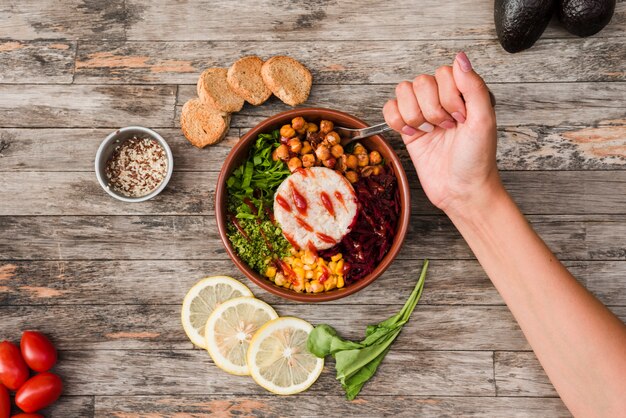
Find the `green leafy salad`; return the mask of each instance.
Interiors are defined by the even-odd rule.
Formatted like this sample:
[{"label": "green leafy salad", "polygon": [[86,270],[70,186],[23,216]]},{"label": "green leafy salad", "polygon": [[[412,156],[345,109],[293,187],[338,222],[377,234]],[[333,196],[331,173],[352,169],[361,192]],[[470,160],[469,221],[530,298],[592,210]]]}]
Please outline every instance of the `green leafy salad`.
[{"label": "green leafy salad", "polygon": [[242,260],[255,270],[262,274],[266,267],[266,260],[271,257],[282,257],[288,255],[289,243],[283,236],[281,228],[275,224],[272,215],[274,195],[278,187],[290,174],[286,165],[280,160],[273,161],[272,153],[279,145],[279,129],[271,133],[259,135],[249,154],[247,160],[238,167],[227,180],[228,200],[228,238]]}]

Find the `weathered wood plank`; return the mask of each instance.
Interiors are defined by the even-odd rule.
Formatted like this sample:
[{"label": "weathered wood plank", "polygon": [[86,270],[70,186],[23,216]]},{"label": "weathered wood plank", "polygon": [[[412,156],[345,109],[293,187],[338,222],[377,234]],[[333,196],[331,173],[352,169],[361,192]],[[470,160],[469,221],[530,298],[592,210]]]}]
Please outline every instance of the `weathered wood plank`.
[{"label": "weathered wood plank", "polygon": [[623,81],[626,76],[622,63],[626,50],[626,38],[542,40],[523,54],[510,54],[504,51],[496,40],[480,41],[381,41],[361,42],[356,49],[353,41],[320,42],[316,37],[314,41],[290,42],[149,42],[81,43],[76,63],[76,82],[89,84],[124,83],[193,84],[205,68],[217,66],[227,67],[243,55],[255,54],[265,58],[286,53],[301,61],[310,68],[316,84],[396,83],[404,79],[410,79],[421,73],[432,73],[440,65],[450,65],[458,50],[465,50],[472,61],[473,65],[488,83],[583,81]]},{"label": "weathered wood plank", "polygon": [[[504,127],[499,130],[498,149],[498,164],[501,170],[616,170],[626,168],[626,128],[621,125],[592,128],[531,126],[519,127]],[[101,141],[110,133],[112,129],[20,129],[0,129],[0,171],[92,171],[95,153]],[[200,150],[190,145],[178,128],[165,128],[157,130],[168,142],[175,157],[175,171],[218,171],[227,155],[239,136],[239,129],[233,127],[225,140],[216,145]],[[386,134],[409,173],[411,165],[408,155],[398,136],[394,134]]]},{"label": "weathered wood plank", "polygon": [[53,404],[49,407],[37,412],[46,417],[90,417],[94,416],[94,397],[90,396],[67,396],[64,394]]},{"label": "weathered wood plank", "polygon": [[77,0],[65,0],[61,2],[54,0],[5,0],[0,5],[0,38],[19,39],[84,39],[89,38],[98,40],[116,38],[121,38],[125,37],[124,26],[136,20],[137,16],[129,9],[125,9],[123,0],[112,0],[104,2]]},{"label": "weathered wood plank", "polygon": [[[39,330],[51,336],[58,347],[65,350],[92,349],[176,349],[192,347],[180,324],[180,302],[172,305],[90,305],[0,306],[4,328],[9,335],[18,334],[20,330],[30,328]],[[396,350],[500,350],[509,351],[530,349],[519,327],[506,306],[460,306],[420,305],[394,345]],[[364,334],[367,325],[381,321],[398,312],[407,295],[386,305],[336,305],[328,309],[320,309],[320,305],[279,303],[273,305],[279,315],[300,317],[314,324],[327,323],[333,325],[341,335],[347,338],[359,340]],[[622,320],[626,318],[626,307],[610,307]]]},{"label": "weathered wood plank", "polygon": [[[308,2],[286,2],[279,0],[269,0],[245,3],[224,1],[207,4],[197,0],[182,4],[164,0],[148,2],[133,0],[127,2],[129,9],[141,17],[127,31],[129,39],[149,40],[166,39],[188,40],[192,39],[205,40],[291,40],[304,41],[312,39],[328,40],[343,39],[355,40],[384,39],[404,40],[413,39],[454,39],[467,38],[474,39],[495,38],[495,30],[493,22],[493,3],[488,0],[473,1],[463,0],[446,3],[430,0],[422,1],[417,8],[414,2],[407,0],[396,1],[392,3],[373,0],[364,1],[352,0],[336,2],[330,1]],[[622,35],[626,12],[623,1],[618,3],[612,22],[598,36]],[[551,25],[538,44],[547,37],[572,37],[557,25]]]},{"label": "weathered wood plank", "polygon": [[[622,157],[624,152],[626,100],[626,83],[617,82],[613,83],[572,83],[492,84],[490,87],[497,99],[496,111],[499,127],[533,125],[541,128],[521,131],[523,135],[546,135],[545,127],[564,126],[580,126],[587,129],[572,130],[570,140],[584,142],[601,142],[604,137],[610,137],[620,145]],[[334,108],[352,114],[372,124],[383,121],[382,108],[386,101],[394,96],[394,85],[314,85],[306,106]],[[256,107],[245,105],[241,112],[233,114],[230,126],[245,128],[253,127],[264,119],[278,113],[292,108],[272,96],[264,105]],[[178,95],[176,124],[179,125],[180,110],[185,102],[196,95],[195,85],[180,85]],[[611,128],[616,126],[617,130],[598,130],[589,127]]]},{"label": "weathered wood plank", "polygon": [[155,127],[172,127],[176,90],[176,86],[92,86],[70,85],[0,85],[0,127],[118,127],[132,125],[139,125]]},{"label": "weathered wood plank", "polygon": [[238,416],[275,417],[290,416],[329,417],[328,411],[345,416],[365,417],[390,416],[406,418],[423,417],[519,417],[566,417],[570,415],[566,407],[559,398],[471,397],[424,397],[406,396],[360,395],[354,402],[348,402],[339,394],[316,394],[310,397],[305,394],[291,397],[287,400],[273,395],[248,395],[226,396],[207,395],[193,396],[148,396],[120,397],[96,396],[95,417],[122,416],[126,418],[136,418],[148,416],[155,418],[175,416],[177,414],[189,414],[193,416]]},{"label": "weathered wood plank", "polygon": [[558,396],[557,393],[533,352],[495,352],[495,357],[494,362],[497,393],[500,396]]},{"label": "weathered wood plank", "polygon": [[[179,304],[190,287],[202,277],[214,275],[227,275],[237,278],[250,287],[254,294],[271,304],[283,303],[287,301],[261,289],[242,275],[230,260],[208,261],[133,261],[113,260],[109,261],[37,261],[0,263],[0,306],[61,304],[65,305],[120,304]],[[477,261],[471,260],[433,260],[430,264],[426,288],[420,300],[420,305],[504,305],[502,300]],[[420,260],[398,260],[392,264],[385,274],[358,295],[327,303],[344,305],[353,304],[382,305],[404,300],[411,291],[421,268]],[[626,296],[623,272],[626,267],[625,261],[601,262],[578,261],[564,263],[576,278],[582,283],[606,305],[617,306],[626,306]]]},{"label": "weathered wood plank", "polygon": [[[0,229],[10,240],[0,243],[0,260],[28,260],[149,259],[211,260],[227,258],[218,234],[214,218],[210,216],[51,216],[40,217],[22,216],[10,217],[0,217]],[[626,226],[621,215],[587,215],[583,216],[563,215],[532,215],[527,218],[561,260],[626,260]],[[455,228],[445,216],[418,216],[411,216],[407,237],[398,259],[472,259],[473,255]]]},{"label": "weathered wood plank", "polygon": [[[186,215],[214,215],[215,188],[218,176],[217,172],[175,172],[168,186],[159,197],[146,202],[131,205],[117,201],[102,191],[93,173],[79,172],[6,172],[0,178],[0,195],[9,197],[0,207],[0,216],[13,215],[151,215],[157,214]],[[502,173],[503,182],[524,213],[529,214],[626,214],[626,171],[583,172],[531,172],[515,171]],[[415,172],[409,172],[408,176],[412,190],[411,213],[423,215],[442,214],[429,201],[421,189]]]},{"label": "weathered wood plank", "polygon": [[[65,376],[66,394],[77,395],[197,395],[244,394],[248,396],[267,395],[266,391],[255,383],[250,377],[238,377],[227,374],[214,366],[205,350],[130,351],[120,350],[110,351],[106,350],[86,351],[61,351],[58,369],[61,375]],[[495,392],[493,381],[492,352],[404,352],[391,349],[374,378],[365,385],[361,393],[365,396],[383,393],[394,395],[464,396],[493,396]],[[334,376],[334,368],[329,361],[318,381],[307,391],[307,395],[341,393],[341,386]],[[396,373],[402,367],[403,373]]]},{"label": "weathered wood plank", "polygon": [[37,41],[23,42],[21,41],[0,41],[0,83],[24,84],[29,83],[71,83],[73,79],[74,61],[76,50],[76,43],[64,41]]}]

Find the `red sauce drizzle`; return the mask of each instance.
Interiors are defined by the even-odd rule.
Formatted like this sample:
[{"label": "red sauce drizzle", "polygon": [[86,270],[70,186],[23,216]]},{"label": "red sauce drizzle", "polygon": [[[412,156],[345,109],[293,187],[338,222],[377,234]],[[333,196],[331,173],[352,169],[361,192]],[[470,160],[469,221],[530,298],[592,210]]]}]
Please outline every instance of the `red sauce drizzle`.
[{"label": "red sauce drizzle", "polygon": [[285,232],[283,232],[283,234],[285,238],[296,250],[300,250],[300,248],[291,235]]},{"label": "red sauce drizzle", "polygon": [[335,213],[332,202],[329,195],[325,192],[321,192],[321,194],[320,194],[322,202],[324,206],[333,217],[335,216]]},{"label": "red sauce drizzle", "polygon": [[313,243],[309,239],[307,246],[308,246],[308,250],[312,252],[316,257],[317,255],[317,249]]},{"label": "red sauce drizzle", "polygon": [[321,240],[327,243],[335,244],[336,242],[337,241],[333,238],[323,233],[317,232],[316,233],[317,237]]},{"label": "red sauce drizzle", "polygon": [[339,191],[335,191],[334,194],[335,198],[344,206],[345,209],[345,202],[343,196]]},{"label": "red sauce drizzle", "polygon": [[289,204],[281,195],[277,195],[276,198],[276,202],[282,207],[286,210],[290,212],[291,210],[291,208]]},{"label": "red sauce drizzle", "polygon": [[250,199],[246,197],[246,198],[243,199],[243,201],[250,209],[253,214],[257,214],[258,212],[258,210],[254,204]]},{"label": "red sauce drizzle", "polygon": [[297,210],[303,215],[306,216],[307,210],[307,202],[304,196],[297,190],[292,182],[290,182],[291,187],[292,191],[292,197]]},{"label": "red sauce drizzle", "polygon": [[[259,228],[259,231],[267,247],[270,251],[273,251],[273,248],[264,231],[262,230],[264,229]],[[261,220],[257,220],[259,224],[261,224]]]},{"label": "red sauce drizzle", "polygon": [[309,171],[301,167],[295,170],[295,172],[297,172],[301,174],[305,177],[309,177],[308,176]]},{"label": "red sauce drizzle", "polygon": [[283,261],[279,259],[278,258],[277,262],[280,268],[291,283],[295,285],[298,283],[296,275],[294,271]]},{"label": "red sauce drizzle", "polygon": [[250,238],[241,225],[238,221],[235,216],[231,216],[231,221],[241,235],[249,241],[250,241]]},{"label": "red sauce drizzle", "polygon": [[309,232],[313,232],[313,228],[305,221],[301,218],[297,216],[295,218],[298,224],[303,228]]}]

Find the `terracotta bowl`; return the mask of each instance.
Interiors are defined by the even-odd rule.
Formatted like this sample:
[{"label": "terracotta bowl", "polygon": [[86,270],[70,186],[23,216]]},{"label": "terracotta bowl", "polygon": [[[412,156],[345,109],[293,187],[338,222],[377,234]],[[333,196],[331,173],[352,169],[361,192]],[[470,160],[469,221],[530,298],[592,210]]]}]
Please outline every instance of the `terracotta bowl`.
[{"label": "terracotta bowl", "polygon": [[228,254],[235,264],[249,279],[262,288],[272,293],[287,299],[303,302],[321,302],[339,299],[352,294],[366,287],[379,277],[393,261],[399,252],[407,231],[410,212],[410,193],[407,178],[400,161],[393,149],[381,136],[374,136],[360,141],[369,151],[376,150],[383,156],[387,164],[391,166],[396,176],[399,188],[401,212],[394,241],[389,251],[376,268],[368,275],[361,279],[342,288],[316,294],[299,293],[285,288],[274,285],[271,281],[257,273],[241,260],[233,248],[227,236],[227,222],[226,218],[227,196],[226,180],[231,174],[248,156],[249,150],[259,134],[269,132],[289,123],[294,117],[301,116],[306,120],[317,123],[322,119],[330,120],[337,125],[352,128],[359,128],[368,126],[365,122],[353,116],[334,110],[322,108],[298,108],[275,115],[265,120],[245,134],[233,148],[226,159],[220,173],[216,189],[216,216],[219,233]]}]

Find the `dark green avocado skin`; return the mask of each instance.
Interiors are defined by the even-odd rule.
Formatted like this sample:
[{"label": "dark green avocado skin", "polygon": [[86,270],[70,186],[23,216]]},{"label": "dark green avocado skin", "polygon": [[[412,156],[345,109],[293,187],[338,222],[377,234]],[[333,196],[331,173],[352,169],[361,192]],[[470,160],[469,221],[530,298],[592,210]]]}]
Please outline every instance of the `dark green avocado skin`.
[{"label": "dark green avocado skin", "polygon": [[612,18],[616,4],[616,0],[560,0],[558,11],[559,19],[565,28],[572,34],[582,37],[586,37],[595,34],[605,27]]},{"label": "dark green avocado skin", "polygon": [[497,35],[502,47],[507,51],[512,53],[521,51],[531,47],[541,35],[547,26],[550,20],[556,5],[556,0],[495,0],[494,9],[494,17]]}]

